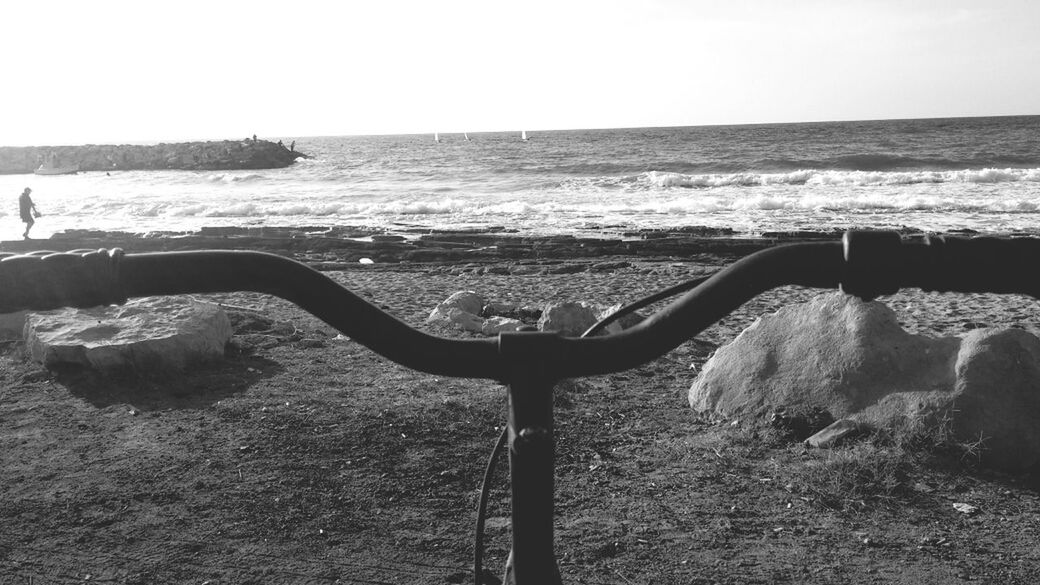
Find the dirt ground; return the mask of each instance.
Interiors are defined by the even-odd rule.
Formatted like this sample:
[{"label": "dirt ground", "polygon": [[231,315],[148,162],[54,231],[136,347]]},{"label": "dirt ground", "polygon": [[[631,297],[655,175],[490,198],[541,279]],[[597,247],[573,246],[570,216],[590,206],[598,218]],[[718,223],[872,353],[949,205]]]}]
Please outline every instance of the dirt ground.
[{"label": "dirt ground", "polygon": [[[39,585],[51,583],[200,584],[299,583],[472,583],[473,527],[481,473],[505,419],[505,390],[492,382],[421,375],[389,362],[282,300],[247,292],[207,297],[226,305],[237,329],[224,361],[163,380],[143,374],[112,379],[85,372],[50,372],[29,360],[20,341],[0,346],[0,582]],[[760,297],[701,336],[648,365],[623,373],[562,383],[557,390],[556,549],[564,583],[675,584],[801,583],[1034,584],[1040,580],[1040,486],[1033,475],[1010,476],[978,469],[956,453],[894,453],[883,445],[857,444],[832,452],[813,451],[756,421],[709,421],[690,410],[685,396],[699,365],[757,316],[816,293],[789,288]],[[435,305],[456,290],[477,290],[492,300],[532,305],[559,299],[623,303],[715,268],[708,263],[639,259],[610,271],[555,274],[511,270],[511,264],[460,267],[419,264],[359,267],[329,274],[417,328]],[[951,303],[918,294],[889,299],[907,328],[920,332],[950,335],[978,325],[1034,324],[1035,300],[979,296]],[[500,461],[493,486],[485,539],[486,583],[497,582],[510,547],[509,500],[505,461]],[[955,502],[974,506],[970,514],[957,510]]]}]

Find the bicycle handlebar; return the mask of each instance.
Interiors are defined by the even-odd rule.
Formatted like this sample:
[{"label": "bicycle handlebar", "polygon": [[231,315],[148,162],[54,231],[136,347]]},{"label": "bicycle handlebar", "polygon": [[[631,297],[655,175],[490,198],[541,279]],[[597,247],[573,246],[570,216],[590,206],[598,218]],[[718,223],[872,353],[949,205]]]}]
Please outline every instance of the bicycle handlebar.
[{"label": "bicycle handlebar", "polygon": [[[555,341],[539,348],[544,359],[550,360],[561,378],[618,372],[658,358],[755,296],[770,289],[787,285],[838,288],[867,300],[910,286],[932,291],[1020,293],[1040,297],[1040,272],[1019,267],[1019,257],[1040,257],[1040,239],[955,238],[931,237],[906,241],[894,232],[847,232],[841,242],[787,244],[756,252],[727,267],[638,325],[617,334],[588,338],[544,337]],[[129,254],[101,250],[58,253],[41,252],[0,258],[0,313],[124,303],[128,298],[162,295],[250,291],[275,295],[296,304],[377,353],[410,368],[438,375],[505,380],[510,374],[503,352],[515,348],[518,333],[501,333],[498,339],[455,339],[439,337],[416,330],[304,264],[272,254],[241,251],[206,251]]]},{"label": "bicycle handlebar", "polygon": [[246,251],[204,251],[128,254],[99,250],[91,252],[37,253],[0,258],[0,313],[22,310],[48,310],[66,307],[83,307],[123,303],[129,298],[165,295],[251,291],[278,296],[296,304],[379,354],[411,368],[435,374],[462,377],[496,378],[500,359],[493,340],[467,340],[436,337],[414,329],[343,287],[321,273],[293,260],[272,254]]}]

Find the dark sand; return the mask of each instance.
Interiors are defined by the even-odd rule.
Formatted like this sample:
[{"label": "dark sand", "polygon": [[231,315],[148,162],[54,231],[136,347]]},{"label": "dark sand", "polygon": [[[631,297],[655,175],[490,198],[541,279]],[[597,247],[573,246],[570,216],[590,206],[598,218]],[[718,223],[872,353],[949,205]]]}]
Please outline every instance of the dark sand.
[{"label": "dark sand", "polygon": [[[28,361],[21,343],[6,343],[0,360],[0,583],[471,583],[472,527],[480,473],[505,417],[504,390],[488,381],[442,378],[413,372],[380,357],[282,299],[254,293],[207,295],[225,304],[239,326],[223,364],[198,368],[177,379],[103,378],[83,372],[51,373]],[[1040,496],[1032,479],[976,470],[943,459],[913,467],[893,493],[856,497],[836,508],[822,500],[807,473],[831,456],[763,436],[753,420],[736,425],[705,420],[688,409],[685,392],[715,346],[727,342],[760,315],[820,292],[786,287],[761,295],[690,342],[647,365],[629,371],[560,385],[557,402],[557,554],[566,583],[1031,583],[1040,572]],[[150,238],[98,234],[58,240],[1,243],[3,252],[123,247],[128,253],[205,248],[265,250],[307,262],[412,326],[442,335],[465,337],[463,332],[430,330],[424,319],[435,305],[456,290],[474,290],[493,300],[531,306],[558,299],[619,304],[714,270],[771,241],[715,240],[700,243],[682,236],[603,243],[439,235],[436,245],[249,234]],[[906,293],[884,299],[911,332],[950,336],[978,326],[1036,326],[1037,302],[1018,296]],[[503,462],[496,477],[486,536],[486,567],[499,574],[509,547],[508,491]],[[952,502],[970,502],[980,510],[971,516],[953,510]]]}]

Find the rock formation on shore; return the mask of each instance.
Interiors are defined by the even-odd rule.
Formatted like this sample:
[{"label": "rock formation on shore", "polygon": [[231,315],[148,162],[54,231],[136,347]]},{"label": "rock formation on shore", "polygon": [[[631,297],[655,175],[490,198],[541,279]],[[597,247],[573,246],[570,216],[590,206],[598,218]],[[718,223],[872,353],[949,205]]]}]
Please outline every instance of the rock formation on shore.
[{"label": "rock formation on shore", "polygon": [[200,363],[220,361],[224,356],[225,346],[232,336],[231,324],[224,310],[218,305],[185,297],[170,296],[133,299],[124,305],[62,310],[43,313],[29,313],[25,319],[24,336],[30,357],[47,368],[85,367],[106,373],[133,371],[161,375],[181,372]]},{"label": "rock formation on shore", "polygon": [[20,147],[0,147],[0,174],[17,174],[32,173],[46,161],[55,166],[78,166],[80,171],[149,170],[223,170],[280,168],[288,166],[298,158],[307,156],[282,144],[263,140],[246,139],[239,141],[218,141],[177,143],[150,145],[99,145]]},{"label": "rock formation on shore", "polygon": [[1040,431],[1035,423],[1040,414],[1040,339],[1023,329],[976,328],[961,336],[937,338],[910,334],[901,327],[893,310],[879,301],[865,302],[843,293],[827,293],[802,304],[786,306],[774,314],[762,316],[729,344],[719,349],[705,365],[689,391],[689,403],[695,410],[725,417],[763,417],[771,412],[809,412],[819,408],[837,419],[847,419],[850,429],[859,426],[897,431],[916,428],[939,429],[946,425],[954,440],[967,444],[980,442],[982,464],[1014,472],[1028,469],[1040,463]]}]

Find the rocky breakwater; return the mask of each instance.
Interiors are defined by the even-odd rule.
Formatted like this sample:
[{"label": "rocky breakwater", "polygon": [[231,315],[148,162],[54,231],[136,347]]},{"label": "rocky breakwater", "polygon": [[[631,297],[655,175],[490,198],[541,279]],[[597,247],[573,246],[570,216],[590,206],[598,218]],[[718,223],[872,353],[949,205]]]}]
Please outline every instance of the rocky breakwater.
[{"label": "rocky breakwater", "polygon": [[223,170],[280,168],[288,166],[305,155],[281,144],[263,140],[246,139],[238,141],[218,141],[175,143],[150,145],[102,145],[15,147],[0,147],[0,174],[17,174],[32,173],[46,162],[53,167],[78,167],[79,171],[150,170]]}]

